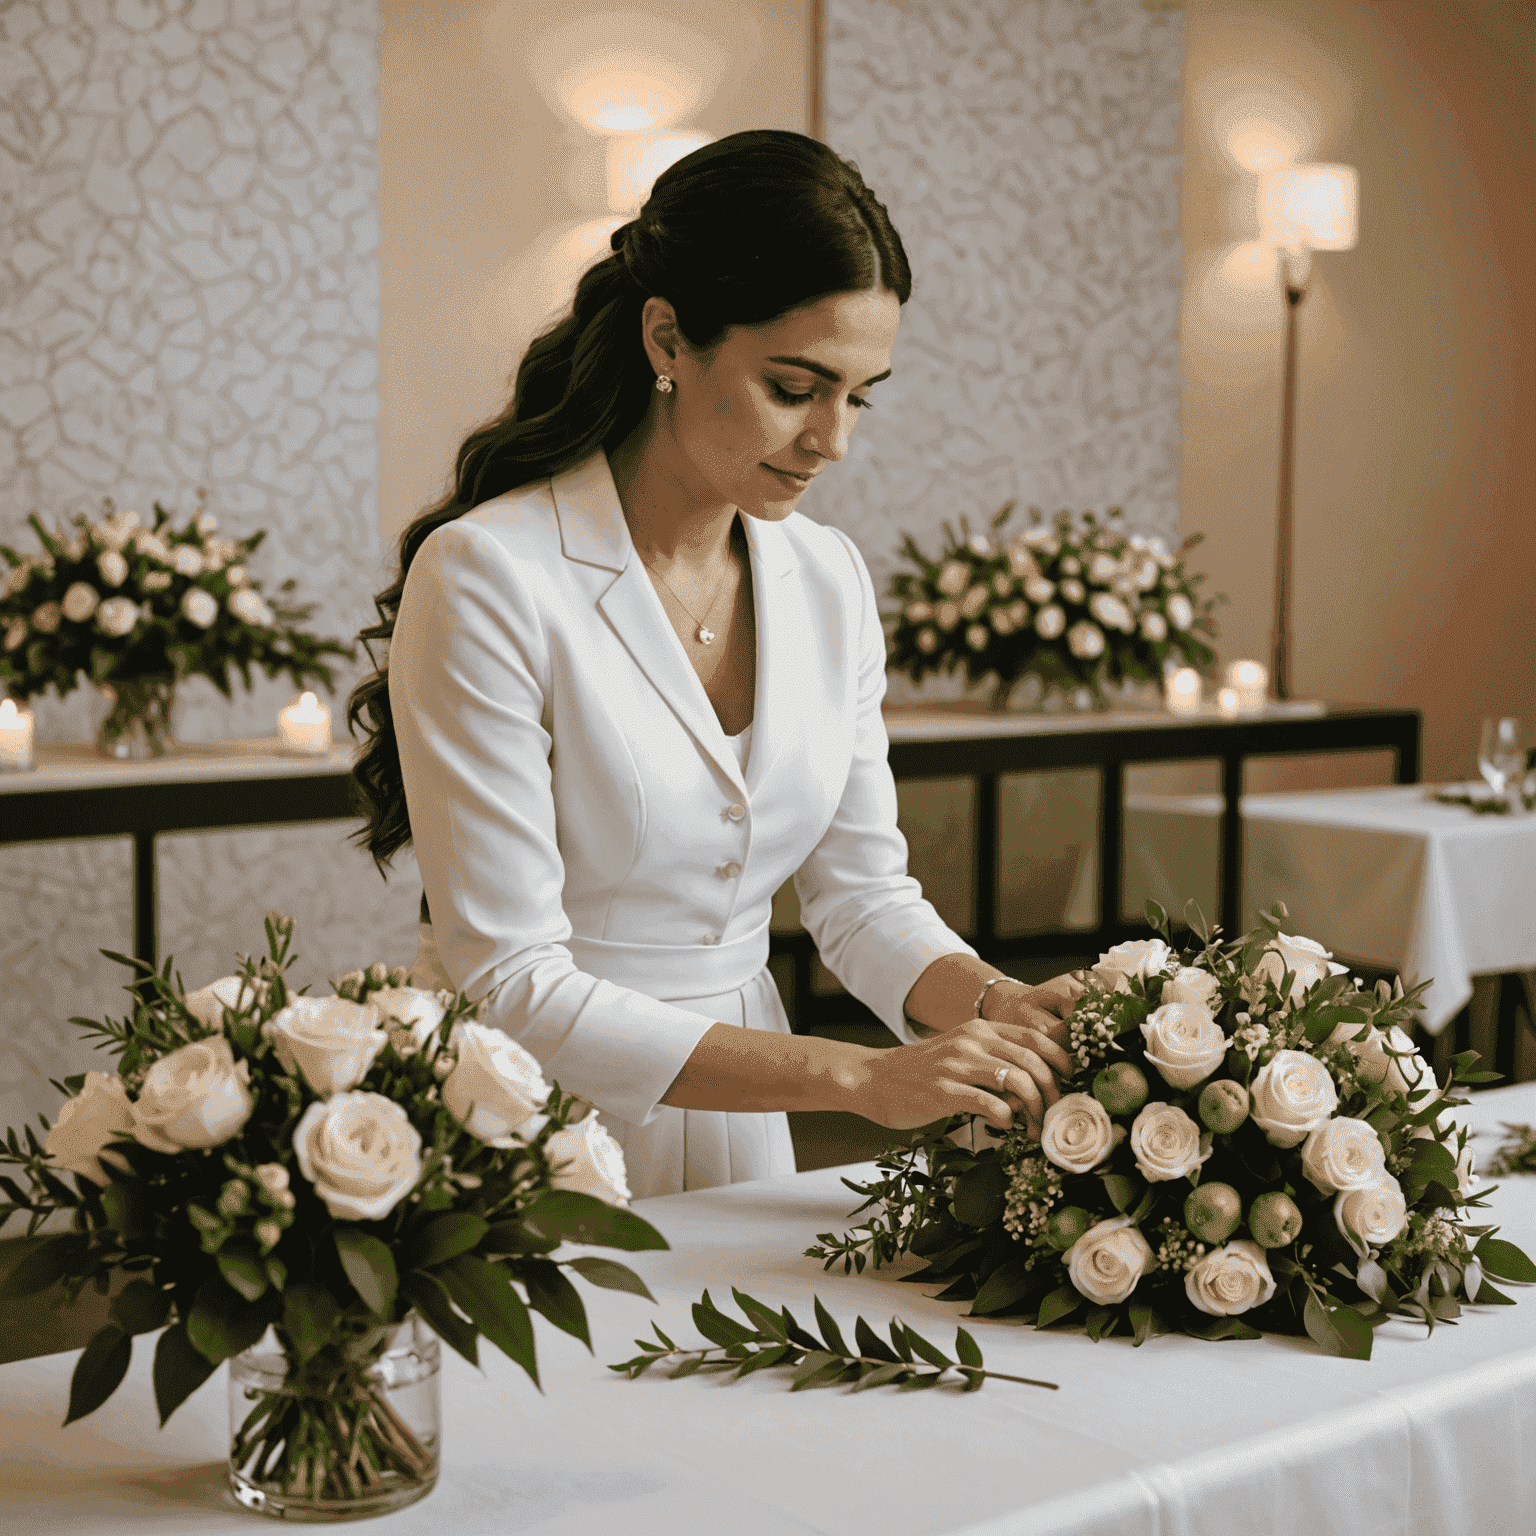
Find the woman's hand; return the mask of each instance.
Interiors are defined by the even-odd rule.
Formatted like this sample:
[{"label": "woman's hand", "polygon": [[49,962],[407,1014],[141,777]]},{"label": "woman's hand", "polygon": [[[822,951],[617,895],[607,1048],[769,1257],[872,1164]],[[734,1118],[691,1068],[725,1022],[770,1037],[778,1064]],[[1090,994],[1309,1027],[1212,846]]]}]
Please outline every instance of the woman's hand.
[{"label": "woman's hand", "polygon": [[[861,1062],[848,1107],[890,1129],[913,1129],[952,1114],[979,1115],[998,1130],[1007,1130],[1014,1122],[1014,1102],[1023,1110],[1029,1130],[1038,1135],[1046,1108],[1060,1097],[1054,1072],[1066,1073],[1072,1064],[1066,1052],[1042,1027],[974,1019],[924,1041],[882,1051],[871,1051]],[[1055,1018],[1031,1003],[1032,1014]]]},{"label": "woman's hand", "polygon": [[1087,988],[1071,974],[1061,974],[1037,986],[1009,980],[988,988],[982,1012],[991,1021],[1038,1031],[1063,1047],[1067,1040],[1066,1016]]}]

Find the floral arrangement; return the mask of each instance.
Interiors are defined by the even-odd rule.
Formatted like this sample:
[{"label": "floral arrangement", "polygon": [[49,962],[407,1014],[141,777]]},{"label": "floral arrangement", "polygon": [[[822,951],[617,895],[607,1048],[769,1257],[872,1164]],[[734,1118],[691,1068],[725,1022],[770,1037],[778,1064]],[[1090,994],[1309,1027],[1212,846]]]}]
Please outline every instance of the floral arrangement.
[{"label": "floral arrangement", "polygon": [[1087,988],[1067,1019],[1074,1071],[1035,1139],[1021,1125],[979,1152],[952,1143],[958,1117],[882,1160],[883,1180],[853,1187],[876,1213],[842,1238],[826,1233],[809,1253],[847,1271],[909,1252],[929,1260],[917,1279],[945,1283],[942,1298],[969,1301],[974,1316],[1023,1316],[1039,1327],[1078,1318],[1095,1341],[1123,1328],[1138,1342],[1169,1330],[1214,1339],[1305,1332],[1327,1353],[1368,1359],[1375,1327],[1394,1316],[1435,1324],[1458,1316],[1462,1302],[1507,1303],[1488,1278],[1536,1283],[1536,1264],[1468,1213],[1478,1206],[1472,1154],[1452,1115],[1457,1087],[1491,1080],[1471,1051],[1457,1055],[1442,1086],[1407,1033],[1421,987],[1361,989],[1317,942],[1281,932],[1282,906],[1236,943],[1222,944],[1191,903],[1190,924],[1203,943],[1176,954],[1163,909],[1148,905],[1160,937],[1115,945],[1083,979]]},{"label": "floral arrangement", "polygon": [[29,1236],[50,1213],[70,1211],[74,1230],[51,1237],[19,1264],[0,1293],[25,1296],[60,1281],[70,1303],[88,1283],[104,1291],[114,1270],[134,1276],[113,1299],[109,1323],[92,1337],[73,1374],[67,1423],[90,1413],[113,1394],[128,1369],[134,1336],[159,1329],[153,1377],[161,1424],[218,1367],[274,1331],[287,1371],[272,1391],[258,1392],[231,1449],[231,1482],[281,1498],[343,1501],[436,1479],[437,1447],[415,1434],[371,1371],[396,1328],[417,1318],[473,1364],[481,1334],[539,1380],[529,1307],[586,1342],[586,1312],[567,1270],[597,1285],[650,1295],[630,1269],[600,1256],[551,1257],[564,1240],[631,1250],[667,1247],[659,1233],[629,1210],[622,1152],[597,1119],[543,1080],[537,1061],[502,1032],[481,1025],[465,996],[412,988],[405,970],[377,964],[337,979],[335,996],[310,998],[288,987],[293,921],[267,914],[268,956],[192,993],[138,961],[128,1018],[77,1022],[119,1056],[117,1072],[90,1072],[55,1085],[70,1095],[45,1133],[9,1131],[0,1159],[26,1178],[0,1178],[0,1220],[27,1211]]},{"label": "floral arrangement", "polygon": [[1111,509],[1103,522],[1086,512],[1079,527],[1066,511],[1047,525],[1038,509],[1031,509],[1034,525],[1006,541],[1001,533],[1014,509],[1010,502],[992,520],[989,532],[973,534],[962,517],[959,536],[945,523],[946,546],[937,560],[926,557],[909,534],[901,547],[915,569],[894,574],[890,591],[899,604],[888,664],[919,682],[930,673],[963,671],[971,683],[995,676],[1001,701],[1024,676],[1038,676],[1043,686],[1073,693],[1083,688],[1103,704],[1107,684],[1160,681],[1166,669],[1186,665],[1208,674],[1216,658],[1206,640],[1217,633],[1212,611],[1219,599],[1199,596],[1203,576],[1188,573],[1184,558],[1202,536],[1192,536],[1173,554],[1160,538],[1123,533],[1120,508]]},{"label": "floral arrangement", "polygon": [[[299,688],[312,680],[333,688],[325,657],[353,658],[352,645],[311,635],[300,628],[314,610],[268,599],[247,564],[266,537],[261,530],[239,541],[219,537],[217,519],[202,508],[180,529],[157,502],[150,527],[131,509],[114,510],[109,500],[99,521],[76,515],[71,530],[49,531],[35,514],[28,519],[44,550],[34,557],[0,545],[9,570],[0,588],[0,688],[21,700],[52,687],[60,698],[70,693],[83,672],[92,683],[113,685],[140,678],[208,677],[228,698],[232,668],[250,688],[252,666],[261,666],[270,678],[287,672]],[[278,590],[286,595],[296,584],[290,578]]]}]

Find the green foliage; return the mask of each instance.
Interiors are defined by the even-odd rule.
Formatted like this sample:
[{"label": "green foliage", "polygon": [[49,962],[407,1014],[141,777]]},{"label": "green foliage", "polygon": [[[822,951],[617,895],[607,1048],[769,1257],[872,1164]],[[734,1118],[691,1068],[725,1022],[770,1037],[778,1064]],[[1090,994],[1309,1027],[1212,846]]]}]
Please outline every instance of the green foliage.
[{"label": "green foliage", "polygon": [[850,1349],[839,1326],[818,1298],[812,1298],[820,1339],[799,1325],[786,1307],[776,1312],[764,1303],[733,1288],[733,1298],[747,1320],[743,1322],[718,1309],[706,1290],[692,1309],[694,1324],[711,1344],[704,1347],[678,1346],[654,1324],[656,1341],[636,1339],[641,1354],[608,1368],[633,1380],[660,1363],[671,1362],[673,1378],[704,1372],[726,1372],[739,1379],[760,1370],[779,1367],[791,1369],[791,1392],[843,1384],[856,1392],[892,1384],[911,1391],[950,1383],[966,1391],[976,1391],[990,1378],[1055,1390],[1057,1384],[986,1370],[981,1350],[969,1332],[958,1329],[953,1359],[897,1318],[891,1321],[888,1346],[861,1315],[854,1324],[855,1347]]}]

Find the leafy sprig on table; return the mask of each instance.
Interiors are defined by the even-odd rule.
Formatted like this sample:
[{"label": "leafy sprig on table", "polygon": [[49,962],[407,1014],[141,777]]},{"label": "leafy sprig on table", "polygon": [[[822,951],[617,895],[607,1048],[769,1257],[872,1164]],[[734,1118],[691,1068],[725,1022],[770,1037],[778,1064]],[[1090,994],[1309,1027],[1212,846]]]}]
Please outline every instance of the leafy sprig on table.
[{"label": "leafy sprig on table", "polygon": [[1536,1173],[1536,1129],[1529,1125],[1501,1122],[1506,1136],[1483,1170],[1491,1177]]},{"label": "leafy sprig on table", "polygon": [[673,1379],[701,1372],[731,1372],[737,1379],[760,1370],[778,1367],[794,1368],[790,1391],[845,1384],[856,1392],[892,1384],[915,1391],[948,1383],[975,1392],[990,1377],[1057,1391],[1057,1384],[985,1369],[981,1351],[967,1330],[957,1329],[955,1361],[899,1319],[891,1319],[888,1345],[861,1315],[854,1326],[856,1348],[850,1350],[838,1325],[817,1298],[813,1298],[820,1339],[798,1324],[786,1307],[778,1311],[732,1287],[733,1298],[748,1320],[746,1325],[716,1308],[707,1290],[691,1309],[696,1328],[713,1343],[703,1347],[679,1346],[653,1323],[658,1342],[636,1339],[641,1355],[608,1367],[632,1380],[663,1361],[674,1361]]}]

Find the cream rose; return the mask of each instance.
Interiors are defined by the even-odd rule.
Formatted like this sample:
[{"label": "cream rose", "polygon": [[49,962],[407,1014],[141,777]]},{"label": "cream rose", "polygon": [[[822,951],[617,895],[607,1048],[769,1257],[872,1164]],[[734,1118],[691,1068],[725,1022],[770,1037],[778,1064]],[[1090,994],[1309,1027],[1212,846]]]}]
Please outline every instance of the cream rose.
[{"label": "cream rose", "polygon": [[322,998],[299,998],[278,1012],[264,1026],[263,1035],[273,1047],[286,1073],[298,1072],[314,1093],[322,1098],[357,1087],[388,1040],[380,1027],[378,1009],[371,1003],[361,1004],[337,997]]},{"label": "cream rose", "polygon": [[1091,971],[1099,981],[1117,991],[1128,991],[1130,978],[1148,976],[1168,971],[1176,965],[1175,957],[1161,939],[1126,941],[1101,954]]},{"label": "cream rose", "polygon": [[442,1101],[447,1109],[471,1135],[493,1146],[510,1147],[533,1132],[526,1127],[542,1110],[551,1092],[536,1058],[500,1030],[465,1021],[454,1024],[448,1047],[458,1060],[442,1085]]},{"label": "cream rose", "polygon": [[1176,1003],[1196,1006],[1212,1012],[1220,990],[1220,983],[1214,975],[1197,967],[1180,967],[1164,983],[1161,1000],[1165,1004]]},{"label": "cream rose", "polygon": [[[378,988],[369,995],[368,1002],[377,1008],[382,1025],[395,1040],[397,1051],[403,1056],[415,1054],[427,1044],[443,1019],[445,1010],[435,992],[408,986]],[[402,1027],[392,1029],[391,1024]]]},{"label": "cream rose", "polygon": [[1062,634],[1066,626],[1066,618],[1064,610],[1053,602],[1039,609],[1035,617],[1035,628],[1038,635],[1045,640],[1054,640]]},{"label": "cream rose", "polygon": [[1255,970],[1256,975],[1269,978],[1278,990],[1287,969],[1295,974],[1290,995],[1291,1002],[1299,1002],[1308,988],[1330,974],[1330,953],[1314,941],[1304,937],[1280,934],[1261,955]]},{"label": "cream rose", "polygon": [[193,578],[201,574],[204,568],[202,553],[192,545],[183,543],[171,547],[169,563],[176,572],[184,577]]},{"label": "cream rose", "polygon": [[1202,1129],[1182,1108],[1162,1102],[1152,1102],[1144,1106],[1133,1121],[1130,1133],[1130,1143],[1139,1171],[1148,1182],[1160,1182],[1189,1177],[1212,1153],[1209,1145],[1202,1151]]},{"label": "cream rose", "polygon": [[1220,1066],[1228,1048],[1227,1037],[1209,1009],[1197,1004],[1164,1001],[1141,1025],[1146,1047],[1146,1057],[1170,1086],[1186,1089],[1200,1083]]},{"label": "cream rose", "polygon": [[202,629],[209,629],[218,618],[218,605],[216,599],[209,593],[201,588],[195,587],[188,589],[183,596],[180,606],[182,615],[195,626]]},{"label": "cream rose", "polygon": [[1094,618],[1106,629],[1117,629],[1127,634],[1135,629],[1135,621],[1128,607],[1118,597],[1100,592],[1092,595],[1089,600],[1089,609]]},{"label": "cream rose", "polygon": [[1184,594],[1175,592],[1168,597],[1166,607],[1168,621],[1176,629],[1182,631],[1188,630],[1193,622],[1194,612],[1190,599]]},{"label": "cream rose", "polygon": [[49,601],[41,604],[34,610],[31,620],[33,629],[42,634],[53,634],[59,629],[62,616],[62,607],[57,601]]},{"label": "cream rose", "polygon": [[1125,1300],[1134,1290],[1140,1278],[1154,1267],[1155,1261],[1150,1246],[1128,1216],[1121,1215],[1100,1222],[1088,1230],[1065,1254],[1071,1283],[1083,1295],[1095,1304],[1112,1305]]},{"label": "cream rose", "polygon": [[1167,622],[1161,614],[1154,611],[1142,612],[1139,625],[1143,638],[1155,644],[1166,640],[1168,632]]},{"label": "cream rose", "polygon": [[1048,604],[1055,595],[1056,589],[1054,583],[1042,575],[1029,576],[1025,582],[1024,589],[1028,599],[1038,605]]},{"label": "cream rose", "polygon": [[625,1204],[632,1198],[626,1179],[626,1168],[621,1147],[593,1112],[579,1123],[566,1126],[552,1134],[544,1145],[551,1166],[553,1187],[589,1194],[610,1204]]},{"label": "cream rose", "polygon": [[226,1008],[238,1011],[251,1007],[261,996],[260,987],[254,989],[239,976],[227,976],[184,996],[182,1000],[189,1011],[209,1029],[223,1028],[223,1015]]},{"label": "cream rose", "polygon": [[302,1176],[311,1183],[332,1217],[339,1220],[381,1220],[410,1192],[421,1176],[421,1137],[400,1105],[378,1093],[346,1091],[310,1105],[294,1129],[293,1148]]},{"label": "cream rose", "polygon": [[1339,1193],[1334,1202],[1335,1221],[1340,1231],[1358,1250],[1359,1242],[1378,1247],[1396,1238],[1407,1224],[1407,1207],[1398,1179],[1383,1172],[1368,1186]]},{"label": "cream rose", "polygon": [[111,638],[120,638],[130,633],[139,621],[141,614],[139,606],[128,597],[115,596],[105,600],[96,612],[96,622],[102,632]]},{"label": "cream rose", "polygon": [[1214,1316],[1233,1316],[1269,1302],[1275,1293],[1276,1284],[1268,1265],[1265,1250],[1251,1240],[1235,1240],[1200,1257],[1186,1274],[1185,1284],[1187,1297],[1197,1309]]},{"label": "cream rose", "polygon": [[118,1133],[133,1134],[134,1124],[130,1105],[123,1082],[116,1074],[88,1071],[80,1092],[64,1102],[43,1143],[50,1165],[104,1186],[110,1176],[102,1166],[102,1160],[123,1170],[127,1165],[120,1155],[109,1150]]},{"label": "cream rose", "polygon": [[114,588],[121,585],[128,575],[129,568],[125,557],[115,549],[109,549],[99,556],[97,562],[98,573],[106,586]]},{"label": "cream rose", "polygon": [[228,597],[226,604],[231,614],[241,621],[255,627],[270,627],[274,621],[274,615],[260,594],[250,587],[241,587]]},{"label": "cream rose", "polygon": [[1097,626],[1085,620],[1072,626],[1068,633],[1068,647],[1072,655],[1080,659],[1090,660],[1101,656],[1107,647],[1103,631]]},{"label": "cream rose", "polygon": [[1252,1083],[1253,1119],[1273,1146],[1288,1148],[1300,1144],[1314,1128],[1332,1117],[1338,1106],[1337,1089],[1324,1063],[1301,1051],[1280,1050],[1260,1071]]},{"label": "cream rose", "polygon": [[70,585],[64,594],[61,605],[62,615],[74,623],[84,623],[93,616],[101,600],[96,588],[87,582],[78,581]]},{"label": "cream rose", "polygon": [[957,560],[951,560],[943,565],[936,583],[938,590],[948,597],[957,597],[969,586],[970,568],[967,563]]},{"label": "cream rose", "polygon": [[1051,1163],[1071,1173],[1086,1173],[1103,1161],[1115,1145],[1113,1125],[1105,1108],[1091,1093],[1075,1092],[1064,1095],[1046,1110],[1042,1124],[1041,1145],[1043,1154]]},{"label": "cream rose", "polygon": [[254,1106],[248,1089],[249,1069],[246,1060],[235,1061],[229,1041],[221,1035],[184,1045],[155,1062],[149,1069],[137,1099],[131,1106],[134,1138],[147,1148],[164,1153],[222,1145],[238,1133],[249,1117]]},{"label": "cream rose", "polygon": [[1365,1026],[1357,1024],[1343,1024],[1334,1029],[1329,1042],[1346,1045],[1354,1057],[1361,1077],[1370,1083],[1382,1083],[1388,1088],[1405,1094],[1422,1088],[1437,1089],[1438,1084],[1431,1066],[1418,1051],[1409,1035],[1397,1025],[1386,1031],[1370,1028],[1363,1039],[1357,1039]]},{"label": "cream rose", "polygon": [[1302,1150],[1303,1173],[1321,1193],[1330,1194],[1369,1187],[1385,1172],[1385,1153],[1376,1131],[1364,1120],[1343,1117],[1330,1119],[1316,1126],[1306,1137]]}]

